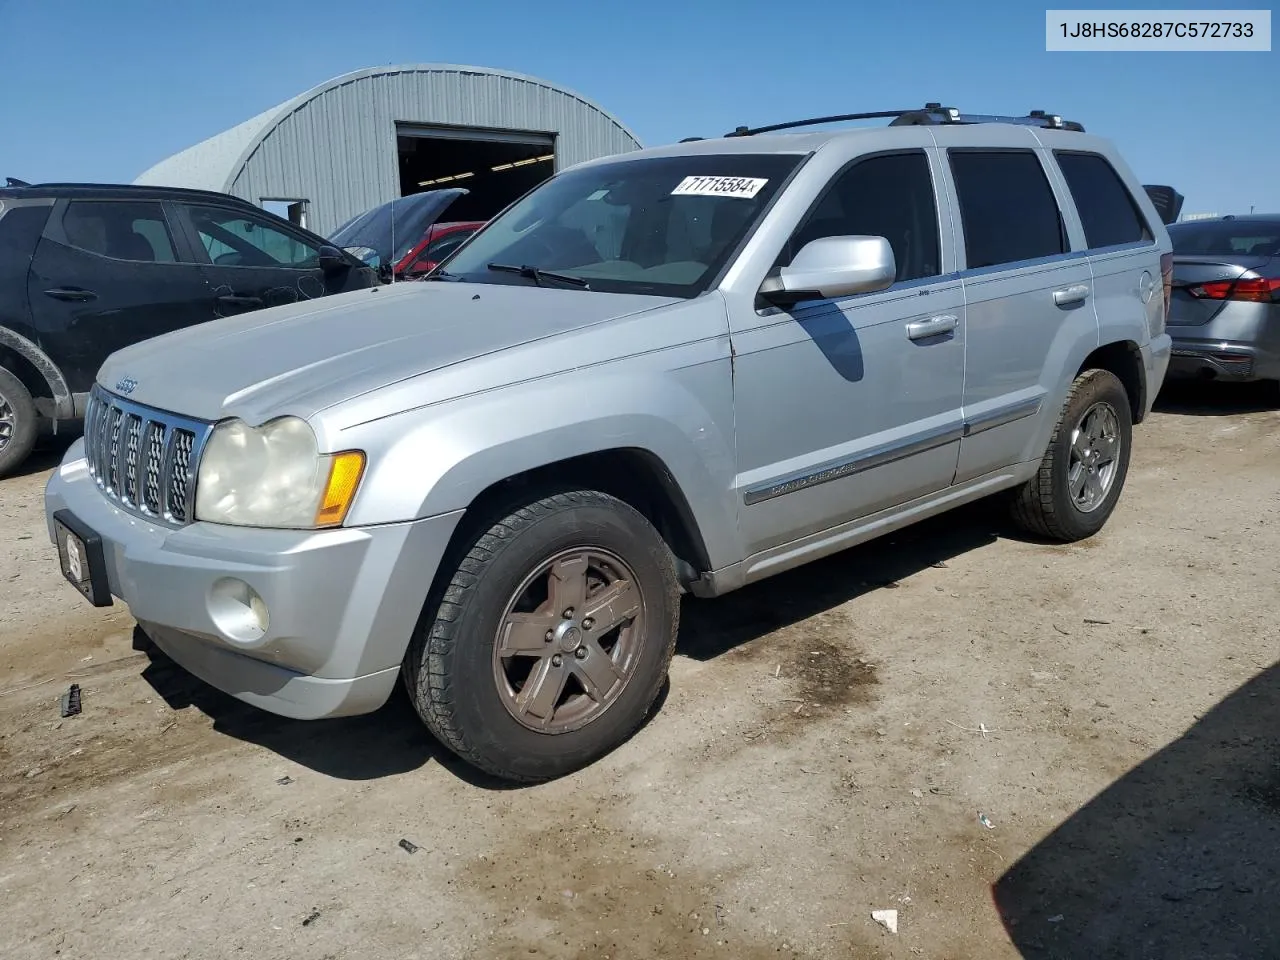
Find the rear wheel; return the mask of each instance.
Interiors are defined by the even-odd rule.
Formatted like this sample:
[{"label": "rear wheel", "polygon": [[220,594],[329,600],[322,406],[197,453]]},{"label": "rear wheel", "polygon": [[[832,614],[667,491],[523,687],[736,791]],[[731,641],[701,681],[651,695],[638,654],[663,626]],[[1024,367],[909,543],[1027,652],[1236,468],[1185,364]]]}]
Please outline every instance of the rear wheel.
[{"label": "rear wheel", "polygon": [[17,469],[28,457],[37,437],[37,413],[30,393],[20,380],[7,369],[0,368],[0,479]]},{"label": "rear wheel", "polygon": [[1095,535],[1105,524],[1121,495],[1129,462],[1132,431],[1130,400],[1120,380],[1108,370],[1094,369],[1083,372],[1072,385],[1037,474],[1017,491],[1011,512],[1016,523],[1030,533],[1066,542],[1077,541]]},{"label": "rear wheel", "polygon": [[529,782],[550,779],[589,764],[621,744],[643,723],[666,677],[678,629],[679,591],[673,559],[664,541],[643,516],[624,502],[592,490],[551,495],[519,507],[488,527],[455,568],[442,596],[410,646],[403,676],[421,718],[444,744],[471,764],[504,779]]}]

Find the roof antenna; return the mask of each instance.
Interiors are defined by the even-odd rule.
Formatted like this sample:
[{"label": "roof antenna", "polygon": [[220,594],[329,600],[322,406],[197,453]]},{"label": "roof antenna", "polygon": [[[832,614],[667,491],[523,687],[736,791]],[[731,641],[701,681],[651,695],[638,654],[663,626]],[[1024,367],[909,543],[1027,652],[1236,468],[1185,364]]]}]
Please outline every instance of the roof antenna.
[{"label": "roof antenna", "polygon": [[395,241],[395,221],[396,213],[395,200],[391,204],[390,245],[388,252],[389,264],[388,262],[390,278],[388,282],[391,284],[395,284],[395,262],[394,260],[396,248]]}]

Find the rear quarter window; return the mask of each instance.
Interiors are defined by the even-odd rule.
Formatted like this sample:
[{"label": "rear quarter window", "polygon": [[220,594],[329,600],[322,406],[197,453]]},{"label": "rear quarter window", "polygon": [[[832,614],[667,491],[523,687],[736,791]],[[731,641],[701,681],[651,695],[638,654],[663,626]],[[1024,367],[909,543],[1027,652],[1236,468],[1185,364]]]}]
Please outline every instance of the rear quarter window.
[{"label": "rear quarter window", "polygon": [[4,207],[0,209],[0,323],[21,320],[26,308],[26,282],[32,259],[53,204]]},{"label": "rear quarter window", "polygon": [[1140,212],[1132,195],[1110,163],[1099,154],[1056,151],[1055,156],[1073,198],[1083,226],[1088,246],[1093,249],[1153,240],[1153,234]]},{"label": "rear quarter window", "polygon": [[31,256],[44,229],[52,204],[31,205],[7,207],[0,200],[0,263],[14,257],[25,259]]}]

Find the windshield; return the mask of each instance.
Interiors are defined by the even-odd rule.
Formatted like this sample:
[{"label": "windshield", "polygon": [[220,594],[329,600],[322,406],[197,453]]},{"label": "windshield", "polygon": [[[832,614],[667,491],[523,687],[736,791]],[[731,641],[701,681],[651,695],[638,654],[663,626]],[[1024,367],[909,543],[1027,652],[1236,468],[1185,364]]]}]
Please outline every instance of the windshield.
[{"label": "windshield", "polygon": [[707,288],[802,157],[784,154],[723,154],[621,160],[565,172],[544,183],[487,226],[442,267],[446,276],[475,282],[521,284],[540,282],[531,275],[490,269],[488,264],[535,268],[583,279],[593,291],[693,297]]},{"label": "windshield", "polygon": [[331,235],[330,241],[375,267],[383,263],[398,264],[423,238],[428,229],[456,198],[469,192],[461,187],[447,190],[429,191],[402,197],[374,208],[347,222]]},{"label": "windshield", "polygon": [[1249,220],[1184,223],[1170,226],[1169,231],[1175,253],[1184,255],[1221,256],[1280,256],[1280,221]]}]

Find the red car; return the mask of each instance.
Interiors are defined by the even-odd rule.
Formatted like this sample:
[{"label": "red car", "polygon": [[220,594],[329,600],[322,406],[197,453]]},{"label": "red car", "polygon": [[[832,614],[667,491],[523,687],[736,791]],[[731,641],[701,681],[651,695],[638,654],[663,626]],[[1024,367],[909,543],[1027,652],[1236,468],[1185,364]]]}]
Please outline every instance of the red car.
[{"label": "red car", "polygon": [[396,276],[411,276],[423,274],[435,268],[444,258],[455,250],[469,237],[484,225],[486,221],[458,221],[432,224],[427,230],[420,243],[395,265]]},{"label": "red car", "polygon": [[456,198],[469,192],[460,187],[408,195],[378,206],[350,220],[330,236],[330,242],[378,270],[384,281],[399,280],[422,275],[432,269],[484,225],[485,221],[436,221]]}]

